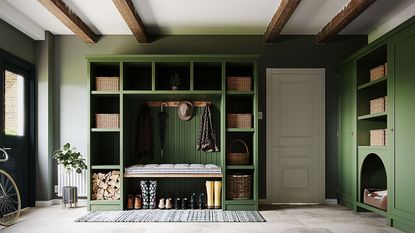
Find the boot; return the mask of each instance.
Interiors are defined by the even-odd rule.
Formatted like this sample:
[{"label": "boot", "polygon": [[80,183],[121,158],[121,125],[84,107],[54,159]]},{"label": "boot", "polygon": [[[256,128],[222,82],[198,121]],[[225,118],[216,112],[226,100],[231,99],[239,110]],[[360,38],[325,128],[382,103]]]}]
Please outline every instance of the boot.
[{"label": "boot", "polygon": [[175,198],[174,204],[174,208],[177,210],[181,208],[181,199],[179,198]]},{"label": "boot", "polygon": [[194,209],[198,208],[195,206],[197,205],[196,200],[196,193],[191,193],[190,204],[190,209]]},{"label": "boot", "polygon": [[170,209],[173,208],[172,201],[172,199],[171,198],[167,198],[166,201],[165,207],[166,209]]},{"label": "boot", "polygon": [[207,201],[207,208],[209,209],[213,209],[214,207],[214,203],[213,199],[214,193],[214,182],[212,181],[206,181],[206,185]]},{"label": "boot", "polygon": [[149,186],[148,186],[146,181],[142,180],[143,181],[140,181],[141,190],[142,194],[142,205],[143,209],[148,209],[149,207]]},{"label": "boot", "polygon": [[220,181],[214,181],[214,208],[216,209],[220,209],[221,207],[221,194],[222,182]]},{"label": "boot", "polygon": [[134,209],[141,209],[142,203],[142,199],[140,194],[137,194],[135,198],[134,207]]},{"label": "boot", "polygon": [[182,198],[182,202],[181,205],[182,203],[182,208],[183,210],[187,209],[187,203],[188,199],[186,198]]},{"label": "boot", "polygon": [[127,209],[133,209],[133,195],[129,194],[131,195],[128,195],[127,200]]},{"label": "boot", "polygon": [[165,207],[165,199],[163,198],[162,197],[159,201],[158,209],[159,208],[160,209],[164,209]]},{"label": "boot", "polygon": [[198,200],[198,208],[200,209],[204,209],[205,204],[204,203],[204,193],[200,193]]},{"label": "boot", "polygon": [[156,195],[157,185],[157,181],[149,181],[149,208],[151,209],[155,209],[156,207]]}]

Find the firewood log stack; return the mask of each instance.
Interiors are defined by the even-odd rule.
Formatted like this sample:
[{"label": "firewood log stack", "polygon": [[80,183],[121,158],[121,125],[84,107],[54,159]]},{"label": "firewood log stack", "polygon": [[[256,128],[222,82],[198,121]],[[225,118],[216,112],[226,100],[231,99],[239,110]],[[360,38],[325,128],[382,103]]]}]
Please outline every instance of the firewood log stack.
[{"label": "firewood log stack", "polygon": [[111,171],[107,173],[93,173],[92,178],[92,199],[95,200],[118,200],[120,197],[120,172],[118,171]]}]

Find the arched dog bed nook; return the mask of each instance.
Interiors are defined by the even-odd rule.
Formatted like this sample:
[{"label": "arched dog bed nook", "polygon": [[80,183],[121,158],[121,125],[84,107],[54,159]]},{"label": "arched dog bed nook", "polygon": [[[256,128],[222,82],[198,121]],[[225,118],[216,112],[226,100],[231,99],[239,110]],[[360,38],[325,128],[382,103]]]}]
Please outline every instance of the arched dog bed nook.
[{"label": "arched dog bed nook", "polygon": [[367,155],[362,164],[361,169],[361,173],[360,190],[361,200],[365,203],[383,210],[387,210],[387,175],[385,166],[380,157],[376,154],[371,154]]}]

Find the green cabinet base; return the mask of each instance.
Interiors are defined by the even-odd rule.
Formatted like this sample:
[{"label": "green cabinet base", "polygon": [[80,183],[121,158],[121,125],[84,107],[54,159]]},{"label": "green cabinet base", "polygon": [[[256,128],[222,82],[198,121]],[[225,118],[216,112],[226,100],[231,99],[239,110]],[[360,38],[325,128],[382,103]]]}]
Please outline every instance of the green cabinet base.
[{"label": "green cabinet base", "polygon": [[246,211],[251,210],[253,211],[258,209],[256,204],[225,204],[225,206],[224,210],[236,211],[240,211],[242,210]]}]

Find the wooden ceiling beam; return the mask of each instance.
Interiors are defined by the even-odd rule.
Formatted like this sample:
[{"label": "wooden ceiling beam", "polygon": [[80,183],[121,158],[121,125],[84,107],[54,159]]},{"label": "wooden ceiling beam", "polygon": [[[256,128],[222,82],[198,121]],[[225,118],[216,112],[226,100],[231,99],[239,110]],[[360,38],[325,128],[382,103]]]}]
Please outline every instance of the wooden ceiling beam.
[{"label": "wooden ceiling beam", "polygon": [[317,43],[327,43],[336,37],[336,35],[348,25],[363,12],[373,3],[377,0],[351,0],[343,9],[343,10],[338,13],[317,35],[316,40]]},{"label": "wooden ceiling beam", "polygon": [[96,43],[97,39],[97,35],[70,9],[62,0],[38,0],[46,9],[54,15],[73,32],[78,37],[86,43],[92,44]]},{"label": "wooden ceiling beam", "polygon": [[302,0],[282,0],[271,21],[267,28],[265,33],[264,36],[264,43],[274,43],[278,37],[288,21],[295,11],[301,1]]},{"label": "wooden ceiling beam", "polygon": [[124,19],[130,29],[139,43],[147,43],[149,42],[148,35],[146,31],[143,23],[134,6],[133,2],[130,0],[113,0],[113,2]]}]

